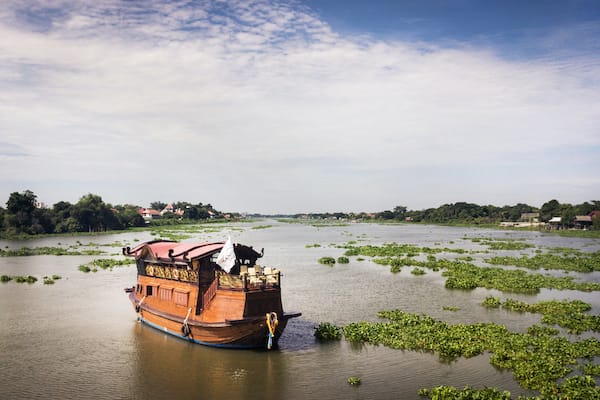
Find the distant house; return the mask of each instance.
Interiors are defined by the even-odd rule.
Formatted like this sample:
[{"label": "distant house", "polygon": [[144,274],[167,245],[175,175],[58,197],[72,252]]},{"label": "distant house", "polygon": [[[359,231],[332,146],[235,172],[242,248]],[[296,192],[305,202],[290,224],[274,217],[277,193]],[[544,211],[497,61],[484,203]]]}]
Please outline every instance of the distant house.
[{"label": "distant house", "polygon": [[161,216],[167,213],[172,213],[180,217],[184,215],[184,211],[183,210],[178,208],[176,210],[173,205],[174,204],[168,204],[160,213]]},{"label": "distant house", "polygon": [[593,222],[592,221],[592,216],[590,215],[577,215],[579,216],[575,216],[574,223],[575,228],[580,229],[587,229],[591,227]]},{"label": "distant house", "polygon": [[153,219],[157,219],[161,217],[161,213],[159,211],[152,209],[144,208],[140,208],[139,210],[138,208],[138,213],[146,220],[148,221]]},{"label": "distant house", "polygon": [[560,229],[562,221],[562,218],[560,217],[552,217],[548,222],[548,228],[551,229]]},{"label": "distant house", "polygon": [[522,213],[520,219],[521,223],[522,222],[536,223],[540,221],[539,220],[540,214],[538,213]]}]

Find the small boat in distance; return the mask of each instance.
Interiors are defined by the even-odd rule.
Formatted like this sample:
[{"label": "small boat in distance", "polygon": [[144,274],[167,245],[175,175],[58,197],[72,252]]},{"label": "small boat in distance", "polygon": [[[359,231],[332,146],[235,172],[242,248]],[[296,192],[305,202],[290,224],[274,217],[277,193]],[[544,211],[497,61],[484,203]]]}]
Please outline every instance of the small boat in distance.
[{"label": "small boat in distance", "polygon": [[270,348],[276,345],[290,318],[299,317],[300,313],[283,313],[281,297],[281,272],[276,268],[263,267],[256,264],[256,260],[263,256],[264,251],[257,252],[252,247],[233,243],[230,238],[225,242],[195,243],[181,243],[165,240],[158,240],[142,243],[133,248],[123,248],[123,255],[135,257],[137,269],[137,284],[133,287],[125,289],[138,315],[138,320],[157,329],[186,340],[200,344],[218,347],[237,348]]}]

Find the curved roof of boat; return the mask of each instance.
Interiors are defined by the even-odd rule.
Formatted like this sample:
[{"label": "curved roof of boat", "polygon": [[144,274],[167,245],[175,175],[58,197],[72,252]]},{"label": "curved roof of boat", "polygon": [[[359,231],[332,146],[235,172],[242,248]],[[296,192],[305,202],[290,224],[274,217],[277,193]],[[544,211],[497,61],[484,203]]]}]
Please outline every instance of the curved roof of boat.
[{"label": "curved roof of boat", "polygon": [[158,240],[156,241],[146,242],[139,245],[128,251],[128,255],[133,256],[137,258],[145,253],[144,249],[148,249],[150,257],[157,260],[162,259],[176,261],[187,262],[192,259],[200,258],[204,256],[209,255],[221,250],[224,245],[224,242],[208,242],[204,243],[194,242],[187,242],[183,243],[164,240]]}]

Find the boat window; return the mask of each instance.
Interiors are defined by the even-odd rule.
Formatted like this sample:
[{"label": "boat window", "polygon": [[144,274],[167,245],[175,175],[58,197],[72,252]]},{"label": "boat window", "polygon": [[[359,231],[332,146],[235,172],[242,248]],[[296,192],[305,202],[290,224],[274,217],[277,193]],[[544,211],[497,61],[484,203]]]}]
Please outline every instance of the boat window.
[{"label": "boat window", "polygon": [[189,292],[185,291],[186,292],[183,291],[175,290],[173,296],[173,300],[176,305],[186,306],[187,307],[188,306]]},{"label": "boat window", "polygon": [[153,296],[153,286],[148,285],[146,288],[146,296]]},{"label": "boat window", "polygon": [[161,286],[160,288],[159,286],[159,299],[163,301],[167,301],[170,302],[172,298],[173,289],[170,287],[165,287]]}]

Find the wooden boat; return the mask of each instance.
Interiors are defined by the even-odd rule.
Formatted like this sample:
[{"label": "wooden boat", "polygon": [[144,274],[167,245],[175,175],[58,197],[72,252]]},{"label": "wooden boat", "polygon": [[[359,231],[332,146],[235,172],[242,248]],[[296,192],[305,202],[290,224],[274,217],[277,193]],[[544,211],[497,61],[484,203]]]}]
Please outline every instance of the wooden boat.
[{"label": "wooden boat", "polygon": [[[133,248],[123,248],[123,255],[135,257],[137,268],[137,285],[126,290],[141,322],[180,338],[204,345],[233,348],[258,348],[275,346],[284,330],[289,319],[302,315],[298,313],[283,313],[281,297],[281,274],[278,269],[258,266],[255,261],[264,255],[247,246],[228,242],[196,243],[181,243],[164,240],[157,240],[140,244]],[[231,270],[226,271],[217,261],[228,250]]]}]

